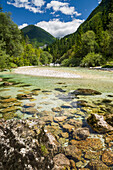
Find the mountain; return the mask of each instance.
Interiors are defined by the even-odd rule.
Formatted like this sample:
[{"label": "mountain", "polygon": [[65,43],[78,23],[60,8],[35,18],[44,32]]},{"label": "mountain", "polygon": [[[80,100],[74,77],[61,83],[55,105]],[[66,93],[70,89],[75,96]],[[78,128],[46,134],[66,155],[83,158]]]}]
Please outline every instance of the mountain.
[{"label": "mountain", "polygon": [[[102,33],[107,35],[107,33],[103,31],[105,31],[108,29],[110,20],[109,15],[111,13],[113,13],[113,0],[102,0],[102,2],[97,6],[99,7],[95,8],[89,16],[84,23],[82,23],[76,32],[72,34],[68,35],[63,38],[59,40],[57,40],[51,45],[46,49],[52,54],[54,58],[54,62],[61,62],[66,59],[72,59],[71,64],[79,65],[82,59],[85,57],[82,52],[82,45],[83,47],[82,36],[83,34],[90,30],[94,32],[96,38],[95,39],[97,46],[94,52],[99,53],[101,53],[102,49],[101,45]],[[79,59],[78,63],[75,61],[77,57],[78,61]],[[80,51],[81,49],[81,53]],[[104,55],[103,53],[102,55]]]},{"label": "mountain", "polygon": [[33,25],[29,25],[29,26],[23,28],[22,31],[25,37],[28,36],[29,37],[30,43],[33,43],[31,44],[42,46],[46,44],[50,44],[54,42],[55,40],[55,38],[50,34],[43,29],[39,27]]}]

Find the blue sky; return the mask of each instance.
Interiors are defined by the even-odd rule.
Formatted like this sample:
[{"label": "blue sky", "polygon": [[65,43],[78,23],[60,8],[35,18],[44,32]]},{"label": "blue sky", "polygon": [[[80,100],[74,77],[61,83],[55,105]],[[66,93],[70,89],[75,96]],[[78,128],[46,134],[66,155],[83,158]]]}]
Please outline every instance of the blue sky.
[{"label": "blue sky", "polygon": [[33,24],[40,27],[44,29],[56,37],[62,37],[68,34],[75,32],[81,23],[85,20],[95,7],[97,7],[101,0],[0,0],[1,5],[2,4],[4,13],[5,12],[11,12],[13,21],[18,25],[20,29],[30,24]]}]

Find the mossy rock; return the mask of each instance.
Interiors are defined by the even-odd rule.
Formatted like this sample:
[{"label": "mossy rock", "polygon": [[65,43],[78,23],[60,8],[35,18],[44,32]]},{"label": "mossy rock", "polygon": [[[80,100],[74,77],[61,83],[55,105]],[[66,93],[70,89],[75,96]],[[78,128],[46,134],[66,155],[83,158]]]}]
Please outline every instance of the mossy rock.
[{"label": "mossy rock", "polygon": [[4,99],[2,100],[7,99],[11,98],[11,96],[10,95],[8,96],[0,96],[0,99]]},{"label": "mossy rock", "polygon": [[18,115],[13,112],[8,112],[10,113],[5,113],[3,114],[3,118],[6,120],[16,118],[17,116]]},{"label": "mossy rock", "polygon": [[10,98],[8,99],[0,100],[1,103],[6,103],[17,102],[17,99],[15,98]]},{"label": "mossy rock", "polygon": [[49,153],[45,145],[41,144],[41,151],[43,155],[43,156],[47,156]]},{"label": "mossy rock", "polygon": [[13,112],[14,110],[14,112],[20,109],[21,108],[18,108],[14,106],[10,107],[4,109],[0,111],[2,113]]}]

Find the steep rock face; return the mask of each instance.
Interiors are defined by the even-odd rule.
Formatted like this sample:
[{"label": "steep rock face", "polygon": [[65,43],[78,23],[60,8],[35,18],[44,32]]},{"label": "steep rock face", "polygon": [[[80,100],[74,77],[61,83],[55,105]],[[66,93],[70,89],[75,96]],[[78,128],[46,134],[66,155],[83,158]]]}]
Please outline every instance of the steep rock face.
[{"label": "steep rock face", "polygon": [[[57,145],[55,142],[55,138],[53,136],[47,135],[46,134],[43,127],[39,124],[38,120],[14,120],[4,121],[3,119],[0,122],[0,169],[9,169],[13,170],[18,169],[37,169],[35,170],[40,169],[40,170],[47,169],[52,169],[54,165],[53,160],[54,152],[55,148]],[[50,140],[51,138],[54,139],[54,140]]]}]

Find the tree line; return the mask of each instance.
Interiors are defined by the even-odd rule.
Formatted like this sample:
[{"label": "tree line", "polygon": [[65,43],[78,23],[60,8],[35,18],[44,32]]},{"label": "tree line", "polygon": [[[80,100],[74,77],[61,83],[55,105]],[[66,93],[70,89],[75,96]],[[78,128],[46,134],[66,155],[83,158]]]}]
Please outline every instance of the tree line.
[{"label": "tree line", "polygon": [[29,39],[28,37],[24,37],[21,31],[22,30],[19,30],[17,25],[12,21],[11,14],[2,12],[2,8],[0,5],[0,70],[4,70],[6,68],[11,69],[9,68],[21,66],[41,65],[46,65],[52,62],[53,57],[52,56],[50,53],[39,48],[37,48],[31,44],[30,45]]},{"label": "tree line", "polygon": [[93,66],[97,66],[105,64],[109,62],[113,63],[113,0],[106,1],[106,5],[102,2],[99,7],[97,7],[83,24],[78,28],[77,32],[74,33],[61,39],[57,39],[54,43],[45,49],[53,55],[53,61],[56,62],[61,63],[61,65],[66,66],[87,66],[85,67]]}]

